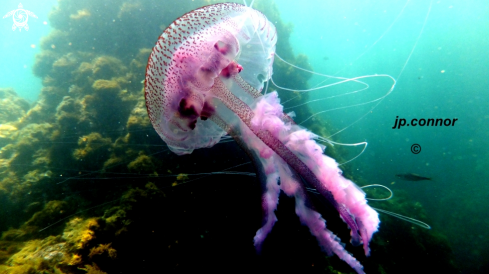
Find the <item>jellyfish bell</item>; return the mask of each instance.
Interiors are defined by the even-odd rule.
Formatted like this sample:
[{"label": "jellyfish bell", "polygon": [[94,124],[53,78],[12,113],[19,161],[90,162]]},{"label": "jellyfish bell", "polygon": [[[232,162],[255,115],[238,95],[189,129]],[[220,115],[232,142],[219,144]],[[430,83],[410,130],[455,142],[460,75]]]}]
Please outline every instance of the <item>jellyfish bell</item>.
[{"label": "jellyfish bell", "polygon": [[247,90],[261,90],[265,82],[271,74],[276,38],[276,28],[259,12],[238,4],[210,6],[185,14],[170,25],[159,38],[149,58],[145,84],[145,94],[149,116],[158,134],[169,146],[171,150],[178,154],[188,154],[197,148],[213,146],[227,133],[215,123],[206,119],[215,111],[216,103],[211,90],[216,80],[222,81],[228,89],[234,92],[247,103],[252,103],[252,96],[234,86],[230,78],[236,78],[239,72],[247,81],[241,85],[251,85]]},{"label": "jellyfish bell", "polygon": [[332,204],[351,231],[351,241],[353,245],[363,244],[365,254],[369,255],[368,244],[380,221],[376,212],[366,204],[365,194],[352,182],[344,178],[335,160],[324,155],[323,148],[315,142],[316,135],[295,124],[291,118],[283,112],[283,107],[276,92],[260,94],[265,82],[271,78],[277,38],[275,26],[260,12],[239,4],[225,3],[203,7],[188,13],[177,19],[161,34],[148,60],[145,84],[145,95],[148,114],[153,126],[159,135],[168,145],[172,151],[179,155],[191,153],[194,149],[214,146],[227,133],[248,153],[254,164],[263,189],[262,206],[264,213],[263,226],[256,232],[255,245],[258,251],[276,221],[275,212],[280,191],[295,198],[297,214],[303,224],[307,225],[322,247],[329,255],[336,254],[359,273],[363,273],[363,266],[343,248],[337,237],[326,228],[325,222],[319,213],[308,207],[306,187],[312,187]]}]

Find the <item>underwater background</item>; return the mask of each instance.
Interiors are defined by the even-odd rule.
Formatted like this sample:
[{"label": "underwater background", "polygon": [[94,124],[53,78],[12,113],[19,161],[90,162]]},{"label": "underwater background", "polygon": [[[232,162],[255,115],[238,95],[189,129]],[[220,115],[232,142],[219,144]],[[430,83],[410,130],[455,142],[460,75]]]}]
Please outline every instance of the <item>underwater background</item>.
[{"label": "underwater background", "polygon": [[[327,257],[294,213],[294,200],[281,195],[277,213],[278,222],[265,242],[261,255],[255,253],[252,239],[261,223],[260,188],[249,159],[234,142],[227,142],[183,156],[172,154],[153,129],[147,116],[143,93],[143,83],[147,59],[158,36],[176,18],[194,9],[217,1],[166,0],[108,1],[22,1],[23,8],[38,16],[28,18],[29,30],[12,29],[12,16],[0,20],[0,229],[0,273],[145,273],[201,271],[230,272],[243,269],[256,272],[297,270],[306,273],[354,273],[345,263],[336,257]],[[361,249],[345,242],[346,248],[364,265],[366,273],[489,273],[489,216],[488,126],[489,3],[485,1],[321,1],[255,0],[253,7],[263,12],[278,28],[277,54],[289,63],[322,74],[348,78],[369,75],[391,75],[396,81],[395,89],[389,93],[392,82],[387,76],[363,78],[370,88],[354,83],[345,83],[305,93],[278,91],[286,112],[295,111],[297,123],[335,142],[349,144],[368,142],[368,146],[327,145],[326,152],[340,163],[345,176],[360,185],[381,184],[389,187],[395,194],[389,201],[369,201],[371,206],[417,219],[431,225],[429,230],[381,213],[381,224],[371,243],[371,256],[366,258]],[[275,84],[295,90],[313,88],[333,83],[330,78],[302,71],[276,59],[273,77]],[[393,128],[397,117],[405,120],[439,118],[458,119],[454,126]],[[324,207],[320,212],[327,217],[327,226],[342,239],[348,239],[348,231],[335,212]],[[0,7],[1,16],[19,8],[19,2],[7,0]],[[405,181],[395,175],[412,173],[431,178],[423,181]],[[365,189],[367,197],[380,198],[389,194],[381,189]],[[413,144],[421,145],[421,153],[410,152]],[[269,90],[278,89],[270,82]]]}]

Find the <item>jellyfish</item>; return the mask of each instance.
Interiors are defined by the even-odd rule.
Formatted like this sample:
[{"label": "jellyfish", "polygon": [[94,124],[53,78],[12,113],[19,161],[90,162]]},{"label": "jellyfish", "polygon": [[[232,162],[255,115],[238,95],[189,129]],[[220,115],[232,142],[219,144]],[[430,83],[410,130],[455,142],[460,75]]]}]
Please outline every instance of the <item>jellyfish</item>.
[{"label": "jellyfish", "polygon": [[346,250],[338,237],[326,228],[326,221],[310,204],[307,189],[312,188],[329,202],[337,211],[342,220],[349,226],[352,245],[362,245],[367,257],[370,253],[369,244],[380,223],[377,212],[367,205],[364,192],[351,181],[344,177],[335,160],[323,154],[325,147],[317,143],[315,134],[294,123],[292,114],[285,114],[276,92],[262,93],[265,82],[270,79],[275,55],[275,46],[278,38],[275,27],[260,11],[235,3],[224,3],[203,7],[190,12],[175,20],[159,37],[148,59],[145,82],[145,96],[148,115],[155,130],[172,151],[178,155],[191,154],[195,149],[212,147],[227,135],[231,136],[249,156],[254,164],[258,179],[262,187],[262,199],[263,221],[254,238],[254,244],[258,252],[277,220],[275,215],[280,191],[295,199],[295,210],[302,224],[306,225],[321,247],[329,255],[335,254],[359,273],[363,273],[363,266]]}]

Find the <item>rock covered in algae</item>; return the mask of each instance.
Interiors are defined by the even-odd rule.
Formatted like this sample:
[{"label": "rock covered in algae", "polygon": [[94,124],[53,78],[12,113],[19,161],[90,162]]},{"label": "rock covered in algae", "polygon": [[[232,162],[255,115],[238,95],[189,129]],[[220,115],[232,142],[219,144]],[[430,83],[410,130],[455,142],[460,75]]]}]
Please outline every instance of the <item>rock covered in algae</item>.
[{"label": "rock covered in algae", "polygon": [[[26,114],[30,107],[30,104],[25,100],[18,96],[13,89],[9,88],[0,88],[0,148],[12,142],[11,138],[14,133],[18,130],[18,123]],[[0,159],[0,169],[2,164]]]},{"label": "rock covered in algae", "polygon": [[66,243],[62,242],[59,236],[58,237],[50,236],[41,240],[33,240],[26,242],[23,248],[12,256],[7,262],[8,266],[3,273],[64,273],[57,267],[68,262],[69,257],[65,249]]},{"label": "rock covered in algae", "polygon": [[18,228],[12,228],[2,233],[1,240],[8,241],[13,241],[17,242],[31,239],[43,234],[39,233],[41,229],[67,216],[66,212],[67,213],[69,209],[68,203],[63,201],[53,201],[48,202],[41,210],[34,213],[30,219],[23,224]]},{"label": "rock covered in algae", "polygon": [[[15,246],[17,250],[6,262],[6,266],[1,266],[2,273],[51,273],[55,274],[66,273],[76,273],[76,269],[88,270],[89,273],[102,273],[93,261],[102,261],[107,258],[112,259],[117,258],[117,251],[111,247],[110,243],[104,244],[96,241],[96,235],[101,229],[98,218],[83,219],[76,216],[68,222],[62,234],[57,236],[49,236],[43,239],[35,239],[27,241],[21,247]],[[7,240],[13,240],[4,234],[1,243]],[[81,267],[87,263],[91,263],[90,267]]]},{"label": "rock covered in algae", "polygon": [[100,229],[100,224],[96,218],[84,219],[77,217],[75,217],[67,223],[67,225],[63,233],[62,238],[71,244],[72,249],[77,250],[83,249],[87,247],[91,241],[95,239],[96,231]]},{"label": "rock covered in algae", "polygon": [[140,154],[135,160],[128,164],[128,169],[131,171],[142,172],[147,173],[152,171],[155,169],[155,165],[154,165],[152,160],[151,157],[147,156],[148,155]]},{"label": "rock covered in algae", "polygon": [[52,126],[47,123],[42,124],[30,124],[14,132],[11,136],[10,141],[12,142],[0,149],[0,172],[9,176],[4,176],[0,177],[0,194],[2,189],[7,191],[2,193],[14,201],[19,202],[29,200],[29,196],[25,196],[42,190],[38,188],[48,181],[51,174],[47,167],[50,157],[48,149],[49,145]]},{"label": "rock covered in algae", "polygon": [[77,268],[84,271],[88,274],[107,274],[107,273],[101,270],[96,264],[91,264],[93,265],[85,265],[85,267],[83,268]]},{"label": "rock covered in algae", "polygon": [[30,104],[26,100],[19,97],[13,89],[9,88],[0,88],[0,124],[5,124],[9,122],[14,122],[18,120],[26,114],[30,107]]},{"label": "rock covered in algae", "polygon": [[[73,155],[75,160],[83,162],[81,165],[87,168],[95,168],[100,167],[104,160],[110,154],[110,150],[112,143],[110,138],[104,138],[98,133],[89,133],[91,134],[79,137],[78,144],[78,148],[74,150]],[[98,161],[95,159],[101,159]]]},{"label": "rock covered in algae", "polygon": [[[164,194],[153,184],[148,184],[144,189],[134,189],[127,192],[121,200],[121,204],[108,210],[103,218],[89,218],[73,217],[67,223],[61,235],[55,236],[49,236],[43,239],[34,239],[26,241],[21,248],[13,244],[21,238],[14,237],[15,231],[3,235],[0,245],[8,240],[14,252],[7,261],[7,266],[1,266],[7,273],[37,273],[42,270],[46,273],[79,273],[74,270],[84,270],[90,273],[103,273],[99,266],[106,266],[114,263],[118,256],[118,252],[108,240],[115,240],[114,236],[128,235],[129,231],[145,224],[138,223],[143,219],[137,217],[142,209],[149,213],[153,206],[164,203]],[[40,220],[46,218],[38,214],[27,223],[38,224]],[[117,243],[118,246],[123,247],[123,243]],[[57,208],[51,205],[50,209]]]}]

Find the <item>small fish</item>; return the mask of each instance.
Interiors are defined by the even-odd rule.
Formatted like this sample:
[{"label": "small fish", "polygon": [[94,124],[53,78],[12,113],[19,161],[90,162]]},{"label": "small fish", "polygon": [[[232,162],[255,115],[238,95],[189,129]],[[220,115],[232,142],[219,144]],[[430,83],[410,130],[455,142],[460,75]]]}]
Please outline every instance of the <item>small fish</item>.
[{"label": "small fish", "polygon": [[416,174],[410,173],[406,174],[396,174],[396,178],[397,177],[403,180],[412,181],[418,181],[429,180],[433,180],[430,178],[421,176]]}]

